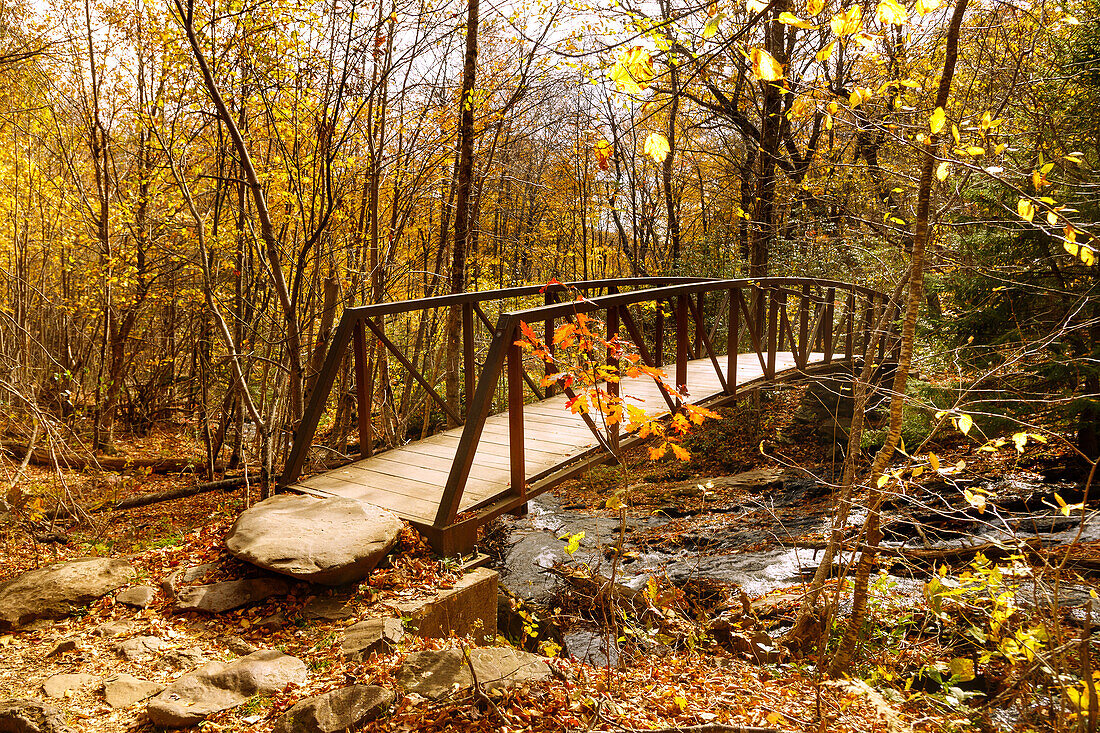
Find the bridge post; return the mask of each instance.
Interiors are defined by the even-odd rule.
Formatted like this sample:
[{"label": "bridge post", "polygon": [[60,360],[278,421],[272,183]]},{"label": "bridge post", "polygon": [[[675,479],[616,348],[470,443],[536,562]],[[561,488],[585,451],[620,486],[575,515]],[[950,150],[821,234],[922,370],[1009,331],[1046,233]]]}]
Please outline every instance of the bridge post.
[{"label": "bridge post", "polygon": [[836,294],[835,288],[831,287],[826,290],[823,337],[824,363],[828,364],[832,362],[834,344],[833,339],[835,326],[834,321],[835,296]]},{"label": "bridge post", "polygon": [[371,396],[368,389],[368,368],[366,354],[366,344],[365,331],[362,321],[356,320],[354,325],[353,338],[353,349],[357,407],[357,413],[360,457],[369,457],[372,453]]},{"label": "bridge post", "polygon": [[845,357],[850,363],[853,358],[853,345],[855,323],[854,319],[855,301],[855,292],[850,290],[846,301],[845,316]]},{"label": "bridge post", "polygon": [[[620,391],[619,359],[615,355],[615,347],[609,346],[607,350],[607,363],[609,368],[614,370],[615,380],[608,382],[608,392],[614,400],[619,397]],[[617,306],[611,306],[607,309],[606,332],[607,342],[612,342],[618,334],[619,328],[619,312]],[[609,442],[613,450],[617,455],[619,448],[619,422],[607,425]]]},{"label": "bridge post", "polygon": [[467,416],[472,402],[476,385],[476,377],[477,367],[475,359],[474,325],[473,318],[473,306],[470,302],[462,304],[462,329],[464,384],[464,409],[460,412],[463,417]]},{"label": "bridge post", "polygon": [[687,295],[678,295],[676,302],[676,389],[686,393],[687,387],[687,351],[688,347],[687,324],[687,300]]},{"label": "bridge post", "polygon": [[507,334],[507,394],[509,429],[510,469],[510,482],[513,493],[521,497],[526,497],[526,486],[524,444],[523,395],[523,377],[522,348],[516,344],[521,335],[518,327],[513,327]]},{"label": "bridge post", "polygon": [[800,368],[805,369],[808,363],[811,349],[811,345],[808,340],[810,336],[809,331],[809,310],[811,290],[811,283],[803,283],[799,304],[799,334],[798,338],[799,346],[799,355],[798,364]]},{"label": "bridge post", "polygon": [[740,311],[737,300],[734,296],[735,290],[730,288],[728,298],[728,309],[727,358],[727,392],[732,395],[736,395],[737,364],[739,347],[740,317]]},{"label": "bridge post", "polygon": [[660,369],[664,364],[664,303],[658,299],[655,303],[656,307],[655,332],[654,366]]},{"label": "bridge post", "polygon": [[[544,322],[544,343],[551,357],[553,356],[555,349],[553,338],[554,338],[555,322],[554,318],[547,318]],[[544,305],[548,306],[553,305],[556,301],[556,293],[548,286],[544,294]],[[553,384],[548,384],[545,388],[545,397],[548,398],[554,395],[555,389]],[[548,376],[552,373],[553,367],[548,361],[544,366],[545,374]]]},{"label": "bridge post", "polygon": [[767,316],[767,363],[766,376],[769,380],[775,377],[779,331],[779,310],[780,302],[775,292],[771,291],[768,297],[769,304]]}]

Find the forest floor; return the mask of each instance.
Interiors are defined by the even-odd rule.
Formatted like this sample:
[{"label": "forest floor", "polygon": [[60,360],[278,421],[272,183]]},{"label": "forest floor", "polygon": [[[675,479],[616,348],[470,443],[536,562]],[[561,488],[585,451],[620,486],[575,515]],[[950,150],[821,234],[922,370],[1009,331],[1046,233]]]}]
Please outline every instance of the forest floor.
[{"label": "forest floor", "polygon": [[[758,663],[700,633],[687,633],[681,643],[666,646],[659,665],[647,654],[624,658],[623,668],[591,666],[559,655],[551,662],[557,673],[530,688],[506,693],[491,704],[469,695],[437,703],[400,695],[393,714],[368,726],[369,730],[646,730],[717,724],[767,727],[785,731],[899,731],[994,730],[1037,725],[1058,712],[1049,706],[1028,719],[1016,703],[1009,724],[998,720],[1003,708],[981,710],[973,670],[981,663],[985,675],[977,675],[987,699],[1015,686],[1017,691],[1043,687],[1028,660],[958,641],[966,627],[906,598],[899,606],[885,583],[873,592],[875,619],[851,679],[826,679],[809,658]],[[42,682],[52,675],[77,671],[103,677],[124,672],[165,684],[179,675],[182,666],[232,658],[248,647],[276,648],[305,660],[310,670],[309,684],[260,698],[204,721],[201,730],[269,730],[276,716],[302,697],[356,682],[394,687],[394,671],[410,651],[465,642],[407,639],[398,651],[353,664],[339,652],[340,630],[396,601],[424,596],[455,581],[453,566],[436,561],[413,531],[406,529],[391,566],[377,570],[354,593],[351,619],[310,618],[310,601],[329,592],[317,587],[216,616],[175,612],[163,593],[147,609],[135,610],[104,598],[68,620],[36,623],[0,638],[0,687],[8,697],[39,696]],[[800,391],[778,390],[751,421],[735,414],[699,430],[686,444],[694,456],[689,462],[651,462],[639,450],[629,474],[602,467],[554,492],[563,504],[613,518],[619,514],[605,507],[609,491],[628,485],[628,514],[646,517],[676,505],[682,514],[653,531],[647,541],[671,543],[715,520],[706,507],[745,502],[749,497],[715,491],[683,492],[670,499],[668,490],[758,467],[779,467],[830,480],[839,466],[810,430],[791,421]],[[92,555],[125,558],[139,570],[138,582],[155,586],[175,569],[215,562],[205,581],[245,577],[255,570],[227,555],[222,539],[238,513],[259,497],[252,491],[212,492],[135,509],[91,514],[91,521],[0,525],[0,582],[51,562]],[[62,473],[31,465],[19,483],[24,496],[54,496],[59,490],[84,501],[141,494],[196,480],[189,475]],[[974,443],[954,436],[935,445],[944,466],[966,461],[975,480],[1036,471],[1066,463],[1065,452],[1047,444],[1027,453],[976,451]],[[57,702],[75,730],[112,732],[150,730],[142,705],[113,711],[93,688],[85,688]],[[200,456],[200,446],[179,430],[119,442],[123,456]],[[126,637],[150,635],[166,639],[174,652],[155,662],[122,660],[114,649],[117,639],[99,635],[105,624],[120,623]],[[784,618],[791,618],[794,586],[773,592]],[[775,509],[737,516],[741,523],[774,521]],[[799,514],[827,512],[827,498],[812,506],[795,506],[781,511]],[[978,601],[971,605],[971,626],[989,629],[972,614],[998,610]],[[76,639],[75,651],[48,656],[58,641]],[[959,660],[969,661],[969,674],[955,674]],[[949,570],[962,576],[969,559]],[[1014,619],[1012,629],[1030,628],[1023,619]],[[282,615],[282,626],[259,622]],[[1092,582],[1073,574],[1074,583]]]}]

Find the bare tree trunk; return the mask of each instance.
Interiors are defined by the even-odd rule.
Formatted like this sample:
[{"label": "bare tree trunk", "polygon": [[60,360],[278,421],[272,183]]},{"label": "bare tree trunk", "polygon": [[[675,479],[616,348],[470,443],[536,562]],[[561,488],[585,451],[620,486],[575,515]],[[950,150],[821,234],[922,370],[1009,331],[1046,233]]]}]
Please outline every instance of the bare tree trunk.
[{"label": "bare tree trunk", "polygon": [[[473,93],[476,82],[477,43],[479,0],[468,0],[468,13],[466,33],[466,43],[460,103],[459,154],[457,169],[454,232],[454,243],[452,253],[451,286],[452,293],[464,292],[467,243],[470,225],[470,197],[473,173],[474,107]],[[459,367],[462,350],[461,339],[461,308],[453,307],[449,309],[447,326],[448,362],[446,376],[446,400],[456,414],[461,414],[458,409],[459,397]]]},{"label": "bare tree trunk", "polygon": [[289,375],[289,422],[295,425],[300,418],[302,410],[303,371],[301,357],[300,331],[295,306],[288,291],[282,268],[280,246],[270,215],[263,188],[242,135],[221,94],[208,63],[201,49],[193,23],[194,0],[174,0],[174,4],[207,91],[215,105],[218,115],[232,139],[259,218],[262,238],[265,244],[269,272],[283,313],[285,332],[285,346]]},{"label": "bare tree trunk", "polygon": [[[878,483],[894,453],[900,439],[907,380],[912,360],[916,321],[923,296],[923,278],[924,255],[929,238],[929,213],[933,175],[939,143],[939,133],[933,133],[925,146],[919,186],[908,296],[902,327],[899,361],[893,384],[888,435],[872,464],[869,479],[869,511],[864,527],[865,545],[856,568],[852,612],[837,650],[829,665],[829,673],[835,675],[848,670],[865,620],[869,577],[881,539],[880,514],[883,492]],[[947,36],[944,66],[936,99],[936,107],[946,109],[958,54],[958,39],[968,0],[958,0],[953,13]]]}]

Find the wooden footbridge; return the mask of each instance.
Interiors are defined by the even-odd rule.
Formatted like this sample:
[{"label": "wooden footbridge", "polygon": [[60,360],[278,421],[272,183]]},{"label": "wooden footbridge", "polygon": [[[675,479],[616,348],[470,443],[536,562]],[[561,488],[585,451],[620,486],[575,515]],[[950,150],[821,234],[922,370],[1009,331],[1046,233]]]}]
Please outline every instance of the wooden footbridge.
[{"label": "wooden footbridge", "polygon": [[[330,343],[279,483],[282,489],[322,496],[347,496],[390,509],[416,527],[440,554],[453,555],[472,550],[478,527],[499,514],[520,510],[531,498],[601,462],[610,460],[640,440],[587,414],[575,414],[565,406],[570,396],[539,385],[547,364],[525,355],[519,344],[521,322],[541,331],[550,350],[554,328],[584,312],[607,330],[607,338],[621,338],[646,365],[666,371],[679,392],[666,390],[650,377],[631,378],[610,386],[654,418],[671,413],[684,400],[712,408],[732,401],[749,391],[791,379],[852,368],[861,360],[874,328],[886,323],[874,357],[881,363],[894,360],[896,312],[884,313],[890,302],[886,294],[857,285],[821,279],[781,278],[714,280],[691,278],[642,278],[590,281],[474,292],[346,309]],[[368,338],[391,355],[413,381],[458,426],[372,455],[372,407],[367,385]],[[386,321],[446,318],[452,308],[461,312],[461,406],[456,410],[440,393],[436,376],[392,340]],[[349,347],[354,359],[360,459],[303,479],[302,475]]]}]

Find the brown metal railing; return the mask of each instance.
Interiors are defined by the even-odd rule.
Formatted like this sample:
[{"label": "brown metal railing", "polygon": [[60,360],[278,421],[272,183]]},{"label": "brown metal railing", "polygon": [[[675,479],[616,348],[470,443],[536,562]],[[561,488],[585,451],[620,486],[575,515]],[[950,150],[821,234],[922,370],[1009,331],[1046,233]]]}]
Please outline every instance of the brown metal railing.
[{"label": "brown metal railing", "polygon": [[[367,331],[389,351],[452,420],[464,426],[435,520],[431,527],[419,527],[439,549],[472,546],[472,532],[491,516],[519,507],[531,496],[575,473],[583,464],[573,461],[534,477],[525,476],[523,406],[528,396],[541,400],[553,393],[551,387],[541,390],[524,365],[519,324],[541,325],[549,349],[556,325],[583,312],[603,317],[609,339],[617,334],[633,343],[643,364],[661,368],[670,355],[675,387],[686,392],[690,388],[687,364],[690,359],[708,359],[715,371],[723,391],[708,398],[713,405],[736,398],[738,391],[821,367],[832,368],[839,362],[853,363],[863,356],[877,322],[887,324],[873,358],[882,364],[896,348],[896,310],[886,294],[858,285],[829,280],[791,277],[758,279],[714,280],[695,278],[649,278],[591,281],[468,293],[345,309],[299,427],[280,484],[286,486],[298,479],[335,379],[350,343],[355,359],[361,449],[369,453],[370,398],[365,392]],[[386,315],[461,307],[464,410],[460,415],[387,335],[382,321]],[[511,487],[475,506],[473,516],[459,520],[459,508],[486,419],[503,389],[508,417]],[[601,430],[589,417],[585,421],[599,442],[597,461],[631,444],[633,436],[620,437],[617,425]],[[494,324],[483,307],[488,303],[541,295],[543,305],[501,312]],[[756,354],[764,376],[748,385],[737,384],[737,356],[746,353]],[[475,338],[483,326],[492,334],[482,364],[476,362]],[[796,369],[777,372],[777,354],[790,352]],[[657,303],[651,323],[645,321],[640,305]],[[558,303],[560,294],[579,291],[585,298]],[[676,409],[679,396],[661,390],[671,410]],[[811,364],[814,352],[822,356]]]}]

